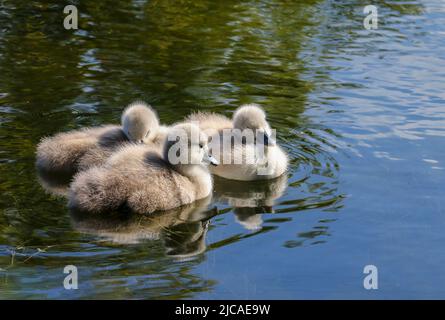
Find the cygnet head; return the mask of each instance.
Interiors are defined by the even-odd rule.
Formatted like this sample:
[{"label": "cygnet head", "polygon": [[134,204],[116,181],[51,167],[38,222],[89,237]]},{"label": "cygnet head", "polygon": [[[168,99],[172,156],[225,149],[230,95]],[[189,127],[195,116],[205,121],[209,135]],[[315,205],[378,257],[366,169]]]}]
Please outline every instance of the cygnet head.
[{"label": "cygnet head", "polygon": [[263,139],[265,145],[275,145],[275,141],[272,137],[272,131],[266,119],[266,114],[260,106],[256,104],[247,104],[243,105],[236,110],[233,116],[233,124],[235,129],[245,130],[246,129],[252,130],[256,138],[260,134],[264,135],[264,141]]},{"label": "cygnet head", "polygon": [[174,126],[169,132],[164,147],[164,159],[174,166],[179,166],[183,167],[190,166],[207,164],[218,165],[218,161],[209,154],[208,143],[208,138],[206,134],[199,129],[199,127],[191,123],[185,123]]},{"label": "cygnet head", "polygon": [[141,143],[154,140],[157,134],[159,127],[159,121],[156,113],[150,106],[145,103],[140,101],[137,101],[127,106],[122,115],[121,121],[124,133],[130,141]]}]

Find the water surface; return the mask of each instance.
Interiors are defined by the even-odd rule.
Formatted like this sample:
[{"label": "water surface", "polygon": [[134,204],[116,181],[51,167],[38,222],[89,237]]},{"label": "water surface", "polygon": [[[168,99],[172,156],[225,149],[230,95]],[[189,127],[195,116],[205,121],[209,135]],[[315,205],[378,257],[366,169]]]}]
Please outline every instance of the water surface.
[{"label": "water surface", "polygon": [[[259,1],[75,1],[80,14],[79,30],[63,29],[63,5],[47,1],[2,1],[0,16],[0,298],[125,298],[148,299],[194,298],[198,299],[321,298],[445,298],[445,256],[442,246],[445,223],[444,198],[445,174],[445,54],[445,5],[441,0],[373,1],[379,10],[379,30],[366,30],[363,26],[363,1],[306,0],[300,1],[263,0]],[[195,110],[217,111],[230,116],[240,104],[254,102],[263,105],[280,142],[292,161],[287,175],[267,183],[238,183],[216,178],[213,197],[180,209],[151,217],[135,216],[84,217],[68,212],[62,190],[51,190],[39,180],[34,167],[36,145],[43,136],[82,127],[118,122],[123,106],[136,99],[144,99],[156,108],[162,122],[170,125]],[[363,289],[363,266],[371,264],[379,268],[379,290]],[[74,264],[79,269],[79,290],[63,289],[63,267]]]}]

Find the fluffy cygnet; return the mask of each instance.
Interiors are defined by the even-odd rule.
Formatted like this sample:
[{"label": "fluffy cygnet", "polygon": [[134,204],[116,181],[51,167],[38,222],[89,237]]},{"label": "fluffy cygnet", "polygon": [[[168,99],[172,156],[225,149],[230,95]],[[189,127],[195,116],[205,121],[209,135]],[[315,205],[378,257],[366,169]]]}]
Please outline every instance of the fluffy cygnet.
[{"label": "fluffy cygnet", "polygon": [[93,212],[100,212],[117,209],[124,206],[138,213],[151,213],[157,211],[164,211],[185,205],[206,197],[211,193],[213,181],[205,163],[218,164],[208,153],[207,136],[196,126],[188,123],[174,126],[169,132],[168,137],[164,143],[164,148],[162,152],[145,145],[133,145],[125,147],[117,152],[101,167],[95,167],[77,174],[71,186],[69,203],[70,207],[84,211]]},{"label": "fluffy cygnet", "polygon": [[[286,153],[276,143],[272,136],[272,131],[266,119],[266,115],[263,109],[254,103],[242,106],[235,111],[232,121],[223,116],[212,113],[197,113],[193,114],[186,119],[189,121],[196,122],[202,130],[211,136],[210,148],[212,153],[219,162],[219,166],[211,169],[212,173],[227,179],[248,181],[251,180],[262,180],[275,178],[283,174],[287,170],[288,160]],[[235,143],[230,143],[227,151],[224,147],[224,134],[233,135]],[[243,131],[247,129],[253,133],[253,141],[244,142]],[[263,148],[262,152],[258,152],[259,148]]]},{"label": "fluffy cygnet", "polygon": [[143,142],[155,146],[161,146],[164,137],[166,133],[166,128],[159,125],[159,121],[157,115],[151,107],[142,102],[136,102],[129,105],[123,112],[121,122],[122,126],[112,125],[107,125],[99,127],[88,128],[57,134],[55,136],[43,138],[37,148],[36,165],[40,172],[59,173],[72,175],[78,171],[86,169],[92,166],[102,164],[112,153],[116,148],[129,143],[139,143]]}]

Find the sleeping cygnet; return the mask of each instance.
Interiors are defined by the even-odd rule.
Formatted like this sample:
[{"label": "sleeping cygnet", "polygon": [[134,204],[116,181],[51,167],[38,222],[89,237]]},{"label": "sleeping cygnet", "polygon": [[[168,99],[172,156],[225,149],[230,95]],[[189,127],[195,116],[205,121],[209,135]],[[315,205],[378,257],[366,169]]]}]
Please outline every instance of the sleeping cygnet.
[{"label": "sleeping cygnet", "polygon": [[166,128],[159,125],[159,121],[157,115],[151,107],[142,102],[136,102],[131,104],[124,110],[121,120],[121,126],[113,125],[107,125],[99,127],[88,128],[57,134],[55,136],[43,138],[37,148],[36,165],[40,172],[44,173],[73,175],[80,170],[84,170],[92,166],[103,164],[116,148],[129,143],[146,143],[155,146],[161,146],[163,139],[166,134]]},{"label": "sleeping cygnet", "polygon": [[117,209],[124,206],[137,213],[149,213],[168,210],[202,199],[210,195],[213,185],[213,181],[206,164],[216,165],[217,161],[208,154],[207,136],[196,126],[192,124],[180,124],[173,127],[169,132],[162,152],[145,145],[133,145],[125,147],[117,152],[101,167],[95,167],[77,174],[71,186],[69,204],[71,208],[94,213]]},{"label": "sleeping cygnet", "polygon": [[[202,130],[211,136],[210,148],[212,153],[220,163],[219,167],[211,168],[211,173],[228,179],[245,181],[273,179],[283,174],[287,170],[288,160],[286,153],[276,143],[272,136],[272,131],[266,119],[266,115],[262,108],[254,103],[242,106],[235,111],[232,121],[223,116],[212,113],[197,113],[188,117],[188,121],[196,122]],[[246,141],[246,132],[251,132],[251,139]],[[223,143],[227,141],[230,143]]]}]

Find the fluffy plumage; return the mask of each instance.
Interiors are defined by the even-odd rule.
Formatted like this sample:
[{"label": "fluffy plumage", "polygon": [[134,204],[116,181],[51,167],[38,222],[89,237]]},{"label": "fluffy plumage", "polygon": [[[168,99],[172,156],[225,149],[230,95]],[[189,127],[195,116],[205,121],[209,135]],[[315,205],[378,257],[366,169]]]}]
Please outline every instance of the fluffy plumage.
[{"label": "fluffy plumage", "polygon": [[[70,207],[90,212],[103,212],[109,210],[113,210],[125,205],[135,212],[140,213],[149,213],[168,210],[187,204],[206,197],[212,192],[212,178],[203,162],[210,159],[207,153],[207,136],[200,131],[198,127],[190,124],[182,124],[171,128],[171,137],[187,135],[183,139],[170,141],[165,139],[163,152],[145,145],[133,145],[122,148],[110,157],[102,167],[94,167],[77,174],[71,186],[69,203]],[[170,153],[173,149],[185,154],[187,160],[176,163]],[[196,141],[191,138],[196,137]]]},{"label": "fluffy plumage", "polygon": [[141,102],[136,102],[128,106],[124,111],[122,117],[122,126],[112,125],[107,125],[99,127],[88,128],[57,134],[55,136],[43,138],[37,147],[36,156],[36,165],[41,173],[49,172],[55,174],[65,174],[72,175],[78,171],[86,169],[95,165],[102,164],[112,153],[117,148],[126,144],[138,142],[144,142],[151,145],[160,147],[162,144],[165,127],[160,127],[156,113],[147,105]]},{"label": "fluffy plumage", "polygon": [[199,126],[201,130],[205,133],[210,137],[218,133],[224,129],[229,129],[233,127],[232,120],[223,115],[211,112],[203,112],[199,111],[193,113],[186,117],[185,122],[192,122]]},{"label": "fluffy plumage", "polygon": [[[210,168],[213,174],[229,179],[246,181],[272,179],[281,175],[287,170],[288,162],[287,154],[272,140],[271,133],[271,129],[266,119],[266,114],[262,108],[255,104],[248,104],[240,107],[236,110],[231,120],[224,116],[212,113],[206,113],[200,112],[187,117],[186,121],[195,121],[203,131],[211,137],[211,141],[210,146],[212,153],[219,162],[219,166]],[[252,158],[251,155],[258,154],[255,148],[262,147],[256,140],[252,143],[243,143],[242,136],[239,132],[246,129],[252,130],[256,134],[264,135],[264,138],[267,143],[264,147],[264,155]],[[235,137],[235,143],[232,144],[228,153],[223,148],[223,132],[231,134]],[[224,161],[224,157],[233,161],[231,162]],[[233,159],[238,159],[236,163]],[[252,161],[247,161],[247,159],[252,159]]]}]

